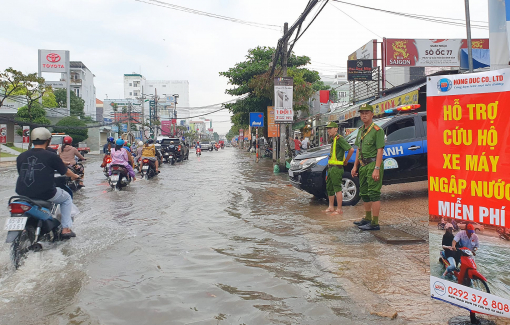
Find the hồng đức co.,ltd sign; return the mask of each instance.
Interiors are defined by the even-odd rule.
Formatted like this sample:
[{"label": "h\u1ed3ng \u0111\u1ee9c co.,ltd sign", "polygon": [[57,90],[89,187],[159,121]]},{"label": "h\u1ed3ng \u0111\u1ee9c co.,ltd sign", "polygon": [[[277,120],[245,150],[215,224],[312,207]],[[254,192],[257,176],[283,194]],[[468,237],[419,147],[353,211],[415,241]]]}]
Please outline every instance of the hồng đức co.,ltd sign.
[{"label": "h\u1ed3ng \u0111\u1ee9c co.,ltd sign", "polygon": [[429,77],[427,84],[427,141],[432,144],[428,149],[429,234],[430,254],[430,290],[432,298],[448,302],[474,312],[510,318],[510,284],[508,272],[510,268],[510,214],[506,211],[510,204],[510,172],[508,165],[510,154],[508,148],[510,113],[506,106],[510,99],[510,68],[487,72]]}]

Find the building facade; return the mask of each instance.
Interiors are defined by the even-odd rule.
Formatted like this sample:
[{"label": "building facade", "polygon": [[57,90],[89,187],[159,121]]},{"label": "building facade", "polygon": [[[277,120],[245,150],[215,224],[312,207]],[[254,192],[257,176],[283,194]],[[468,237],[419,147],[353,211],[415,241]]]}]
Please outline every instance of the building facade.
[{"label": "building facade", "polygon": [[[74,92],[76,95],[84,100],[84,115],[90,117],[94,120],[96,120],[96,90],[94,84],[94,74],[80,61],[70,61],[70,90]],[[61,81],[65,81],[66,77],[66,73],[61,73]]]}]

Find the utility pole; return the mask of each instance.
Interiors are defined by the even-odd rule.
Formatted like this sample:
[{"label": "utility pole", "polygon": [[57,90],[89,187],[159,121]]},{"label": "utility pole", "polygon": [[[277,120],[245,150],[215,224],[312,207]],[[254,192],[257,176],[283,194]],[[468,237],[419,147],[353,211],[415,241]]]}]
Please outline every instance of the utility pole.
[{"label": "utility pole", "polygon": [[465,0],[465,10],[466,20],[467,38],[468,54],[469,72],[472,73],[473,71],[472,47],[471,29],[470,24],[470,22],[469,0]]},{"label": "utility pole", "polygon": [[128,142],[132,142],[131,135],[131,117],[132,103],[130,102],[128,106],[128,114],[127,129],[128,133],[127,138],[128,136]]},{"label": "utility pole", "polygon": [[[286,129],[287,125],[283,123],[279,125],[280,129],[280,171],[286,171],[286,157],[285,153]],[[282,58],[282,76],[285,77],[287,76],[287,61],[288,41],[288,37],[285,37],[288,31],[288,24],[287,21],[284,25],[284,38]]]},{"label": "utility pole", "polygon": [[[154,118],[155,122],[157,121],[157,117],[158,101],[157,90],[155,87],[154,99],[155,103],[154,108]],[[158,127],[157,123],[155,123],[154,132],[154,138],[157,139],[157,133]]]},{"label": "utility pole", "polygon": [[141,117],[142,129],[142,133],[141,138],[143,142],[145,139],[145,132],[144,123],[145,119],[144,118],[144,108],[145,96],[143,86],[142,84],[141,104]]}]

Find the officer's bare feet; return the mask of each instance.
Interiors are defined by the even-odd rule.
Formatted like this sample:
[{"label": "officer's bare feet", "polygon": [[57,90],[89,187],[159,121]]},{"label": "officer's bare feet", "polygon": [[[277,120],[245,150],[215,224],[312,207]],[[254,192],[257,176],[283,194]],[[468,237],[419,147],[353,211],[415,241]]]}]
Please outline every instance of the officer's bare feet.
[{"label": "officer's bare feet", "polygon": [[328,209],[322,211],[326,213],[334,212],[335,211],[334,208],[330,207],[328,207]]},{"label": "officer's bare feet", "polygon": [[343,211],[341,210],[337,210],[339,209],[335,210],[332,214],[333,215],[339,215],[343,214]]}]

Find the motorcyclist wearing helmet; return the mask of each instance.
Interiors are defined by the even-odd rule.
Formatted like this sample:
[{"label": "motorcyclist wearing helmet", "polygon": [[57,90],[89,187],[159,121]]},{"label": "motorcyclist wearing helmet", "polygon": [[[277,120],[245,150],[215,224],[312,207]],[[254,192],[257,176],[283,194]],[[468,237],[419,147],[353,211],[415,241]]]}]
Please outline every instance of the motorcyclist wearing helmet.
[{"label": "motorcyclist wearing helmet", "polygon": [[80,153],[77,148],[73,147],[72,144],[73,139],[69,136],[65,136],[63,140],[63,144],[60,150],[59,154],[62,160],[68,165],[74,165],[75,163],[75,156],[79,158],[81,160],[86,160]]},{"label": "motorcyclist wearing helmet", "polygon": [[449,265],[443,274],[443,277],[445,277],[453,272],[460,261],[460,256],[457,251],[456,253],[451,245],[454,238],[453,231],[454,227],[451,223],[447,222],[444,227],[445,229],[445,233],[442,239],[442,249],[443,247],[442,256],[448,260]]},{"label": "motorcyclist wearing helmet", "polygon": [[465,229],[458,232],[455,236],[452,242],[452,249],[456,252],[456,244],[459,243],[461,247],[465,247],[469,249],[476,255],[476,252],[479,247],[479,239],[476,233],[475,234],[475,229],[472,223],[468,223]]},{"label": "motorcyclist wearing helmet", "polygon": [[55,171],[74,180],[80,177],[72,172],[64,163],[61,158],[51,152],[46,150],[51,140],[51,134],[49,130],[43,127],[32,129],[31,135],[31,139],[35,147],[21,154],[17,158],[17,168],[19,175],[16,185],[16,193],[33,199],[44,200],[52,202],[60,205],[62,217],[61,221],[63,229],[62,236],[68,238],[77,236],[71,229],[72,225],[72,218],[71,216],[73,204],[70,194],[55,185]]},{"label": "motorcyclist wearing helmet", "polygon": [[[159,173],[159,163],[155,156],[159,155],[159,154],[156,149],[154,144],[154,140],[152,139],[148,139],[142,149],[141,159],[147,158],[155,163],[156,171],[156,173]],[[140,174],[142,170],[142,164],[140,164],[139,170]]]},{"label": "motorcyclist wearing helmet", "polygon": [[139,161],[142,155],[143,145],[144,145],[142,141],[139,141],[138,144],[138,146],[136,150],[136,157],[137,157]]},{"label": "motorcyclist wearing helmet", "polygon": [[111,174],[111,166],[116,165],[122,165],[127,169],[130,176],[133,180],[136,180],[135,174],[133,169],[130,163],[129,157],[130,153],[123,147],[125,141],[121,139],[117,139],[115,143],[115,147],[111,149],[111,160],[112,158],[110,169],[110,176]]},{"label": "motorcyclist wearing helmet", "polygon": [[103,153],[105,154],[109,154],[112,146],[114,146],[115,141],[113,137],[109,137],[107,138],[107,142],[104,146],[103,149]]}]

